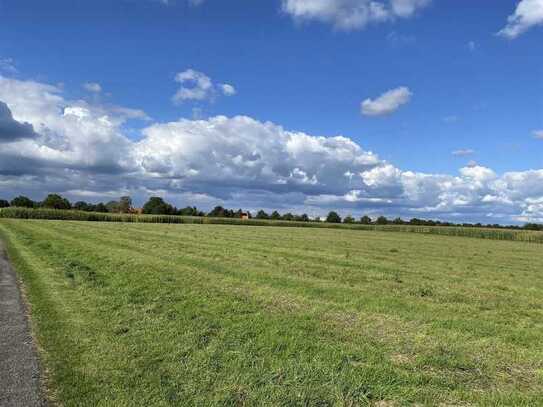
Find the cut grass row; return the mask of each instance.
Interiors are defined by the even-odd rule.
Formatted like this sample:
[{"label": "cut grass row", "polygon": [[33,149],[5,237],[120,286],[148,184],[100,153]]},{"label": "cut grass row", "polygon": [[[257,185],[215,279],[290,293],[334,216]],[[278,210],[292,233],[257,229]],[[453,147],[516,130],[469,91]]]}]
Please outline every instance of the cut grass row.
[{"label": "cut grass row", "polygon": [[227,225],[171,225],[44,221],[0,219],[0,234],[8,243],[10,256],[27,287],[35,328],[50,375],[50,389],[62,405],[124,406],[135,405],[397,405],[448,405],[527,406],[543,404],[543,350],[539,344],[543,331],[543,274],[543,256],[539,246],[441,236],[326,229],[236,227]]},{"label": "cut grass row", "polygon": [[392,232],[406,232],[450,236],[465,237],[538,243],[543,243],[543,232],[511,229],[494,229],[488,228],[404,225],[373,225],[351,224],[339,224],[323,222],[309,222],[251,219],[245,220],[234,218],[195,217],[185,216],[163,215],[141,215],[88,212],[72,210],[67,210],[19,208],[2,208],[0,212],[0,218],[13,219],[67,220],[76,221],[87,221],[133,223],[201,224],[237,225],[252,226],[267,226],[290,227],[323,228]]}]

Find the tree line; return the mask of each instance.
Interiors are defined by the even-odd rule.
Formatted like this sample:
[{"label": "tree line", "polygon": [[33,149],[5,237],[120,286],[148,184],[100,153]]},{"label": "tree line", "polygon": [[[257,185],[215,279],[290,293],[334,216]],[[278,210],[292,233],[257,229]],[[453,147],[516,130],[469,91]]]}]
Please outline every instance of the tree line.
[{"label": "tree line", "polygon": [[289,212],[281,214],[276,210],[270,213],[260,210],[253,215],[248,211],[228,209],[221,206],[217,206],[207,213],[200,210],[195,206],[189,206],[182,208],[177,208],[168,203],[162,197],[150,197],[141,209],[134,208],[131,197],[123,196],[118,200],[114,200],[104,203],[100,202],[95,204],[82,201],[78,201],[72,204],[69,200],[58,194],[50,194],[42,201],[34,201],[25,196],[18,196],[9,201],[0,198],[0,208],[11,207],[40,208],[69,210],[69,209],[89,212],[110,213],[138,213],[158,215],[170,215],[204,217],[239,218],[243,217],[259,219],[306,222],[319,222],[323,220],[330,223],[337,223],[371,225],[405,225],[428,226],[446,226],[488,228],[503,229],[501,228],[530,230],[537,231],[543,231],[543,224],[527,223],[522,226],[513,225],[505,226],[499,224],[465,223],[456,223],[414,218],[406,220],[399,217],[392,219],[382,216],[372,219],[368,214],[356,219],[350,215],[343,218],[335,211],[330,211],[324,220],[319,217],[311,218],[305,213],[301,214],[293,214]]}]

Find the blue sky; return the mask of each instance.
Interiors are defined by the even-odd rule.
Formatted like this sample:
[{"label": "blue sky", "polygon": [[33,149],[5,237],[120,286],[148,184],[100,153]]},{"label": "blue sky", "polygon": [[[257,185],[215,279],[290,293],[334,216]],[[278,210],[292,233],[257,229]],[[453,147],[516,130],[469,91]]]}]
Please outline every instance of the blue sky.
[{"label": "blue sky", "polygon": [[[489,2],[410,0],[382,0],[383,13],[363,16],[353,21],[351,17],[366,10],[367,0],[292,0],[230,1],[208,0],[195,4],[182,0],[167,2],[147,0],[69,1],[20,1],[0,0],[0,74],[7,80],[53,85],[61,89],[63,105],[86,103],[96,109],[120,106],[144,111],[149,120],[125,119],[119,126],[124,136],[136,143],[146,137],[143,130],[154,125],[176,122],[181,118],[209,120],[221,114],[229,118],[244,115],[260,123],[271,122],[288,131],[328,137],[343,135],[364,150],[377,154],[382,168],[387,162],[401,171],[457,177],[461,168],[490,168],[498,179],[509,173],[543,169],[543,140],[535,137],[543,127],[543,2],[539,0],[500,0]],[[180,192],[206,195],[204,206],[217,199],[229,204],[260,205],[268,201],[253,202],[244,194],[275,193],[275,189],[262,185],[246,187],[241,180],[234,183],[245,198],[236,198],[236,189],[214,193],[215,186],[205,187],[184,181],[180,188],[128,183],[113,186],[107,191],[132,191],[135,196],[144,195],[138,188],[160,191],[183,204]],[[308,208],[316,195],[345,195],[356,189],[364,196],[395,200],[398,196],[372,192],[365,181],[354,189],[309,191],[293,187],[279,193],[303,193],[303,200],[292,200],[292,209]],[[526,207],[487,208],[469,213],[451,207],[449,212],[436,211],[436,216],[465,216],[476,219],[500,212],[498,218],[507,221],[543,218],[543,213],[526,216]],[[202,74],[212,83],[205,97],[171,100],[180,87],[194,84],[175,82],[176,75],[189,69]],[[361,104],[365,99],[374,102],[385,92],[404,87],[408,93],[407,99],[386,114],[361,114]],[[369,210],[407,216],[424,207],[413,203],[399,207],[346,206],[345,210],[358,214]],[[11,107],[8,94],[0,92],[14,119],[40,126],[39,119]],[[236,93],[227,97],[219,86],[230,84]],[[99,84],[100,92],[85,90],[85,82]],[[329,202],[311,209],[316,213],[334,206]],[[44,190],[37,185],[21,189],[37,194]],[[186,179],[181,173],[169,171],[166,178]],[[85,168],[85,189],[94,174]],[[11,183],[5,193],[19,191]],[[499,196],[495,189],[482,195]],[[527,199],[538,201],[540,195],[522,198]],[[73,195],[74,187],[63,191]]]}]

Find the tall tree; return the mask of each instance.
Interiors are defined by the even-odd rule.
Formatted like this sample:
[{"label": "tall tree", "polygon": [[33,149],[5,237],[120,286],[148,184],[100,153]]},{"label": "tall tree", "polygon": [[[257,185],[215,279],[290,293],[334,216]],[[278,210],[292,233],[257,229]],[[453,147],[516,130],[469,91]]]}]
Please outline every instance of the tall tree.
[{"label": "tall tree", "polygon": [[143,207],[143,213],[148,214],[162,215],[167,214],[173,214],[173,207],[169,204],[164,201],[162,197],[151,197],[145,204]]},{"label": "tall tree", "polygon": [[347,224],[351,224],[355,223],[355,219],[350,215],[349,215],[344,218],[343,223]]},{"label": "tall tree", "polygon": [[71,205],[69,201],[61,196],[57,194],[49,194],[43,201],[41,205],[42,207],[52,209],[71,209]]},{"label": "tall tree", "polygon": [[273,211],[271,215],[270,214],[270,219],[276,220],[280,220],[281,218],[281,216],[278,211]]},{"label": "tall tree", "polygon": [[333,223],[341,223],[341,217],[334,211],[330,211],[328,215],[327,214],[326,222]]},{"label": "tall tree", "polygon": [[361,217],[360,222],[362,224],[368,225],[371,224],[372,220],[369,216],[365,215]]},{"label": "tall tree", "polygon": [[34,201],[25,196],[19,196],[15,198],[10,203],[12,207],[23,207],[32,208],[37,205],[35,205]]},{"label": "tall tree", "polygon": [[256,219],[269,219],[269,215],[263,210],[259,210],[256,215]]}]

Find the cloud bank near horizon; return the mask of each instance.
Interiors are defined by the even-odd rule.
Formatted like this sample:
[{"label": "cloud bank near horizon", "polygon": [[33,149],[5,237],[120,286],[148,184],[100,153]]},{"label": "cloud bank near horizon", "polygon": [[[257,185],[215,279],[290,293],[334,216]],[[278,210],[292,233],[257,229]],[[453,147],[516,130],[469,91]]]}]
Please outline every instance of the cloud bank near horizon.
[{"label": "cloud bank near horizon", "polygon": [[[488,223],[543,222],[543,169],[498,174],[491,169],[474,164],[460,169],[458,174],[430,174],[400,169],[345,136],[323,137],[286,129],[276,123],[264,122],[245,116],[218,116],[203,120],[182,119],[170,122],[152,122],[142,110],[66,99],[61,88],[45,83],[0,76],[0,129],[15,129],[15,134],[0,136],[0,196],[7,197],[22,193],[41,198],[47,192],[63,193],[73,199],[100,200],[129,194],[140,200],[152,194],[164,196],[178,206],[193,204],[206,208],[216,204],[249,209],[270,209],[289,210],[320,215],[331,209],[355,215],[366,213],[408,217],[428,217],[464,221],[480,221]],[[126,129],[127,119],[140,119],[144,125],[139,140],[130,138]]]}]

